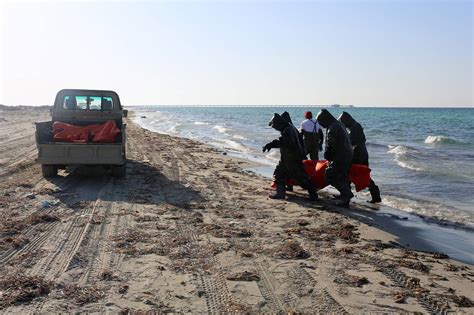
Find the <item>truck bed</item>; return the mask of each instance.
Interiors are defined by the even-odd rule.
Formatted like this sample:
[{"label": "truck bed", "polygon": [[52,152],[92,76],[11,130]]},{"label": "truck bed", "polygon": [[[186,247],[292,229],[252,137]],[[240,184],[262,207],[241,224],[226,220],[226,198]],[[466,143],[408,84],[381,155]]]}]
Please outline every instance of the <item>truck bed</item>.
[{"label": "truck bed", "polygon": [[78,164],[93,165],[119,165],[123,164],[125,160],[123,147],[124,141],[125,125],[119,125],[121,132],[115,143],[83,143],[61,142],[54,142],[52,132],[52,121],[36,123],[36,140],[38,152],[37,162],[41,164],[64,165]]}]

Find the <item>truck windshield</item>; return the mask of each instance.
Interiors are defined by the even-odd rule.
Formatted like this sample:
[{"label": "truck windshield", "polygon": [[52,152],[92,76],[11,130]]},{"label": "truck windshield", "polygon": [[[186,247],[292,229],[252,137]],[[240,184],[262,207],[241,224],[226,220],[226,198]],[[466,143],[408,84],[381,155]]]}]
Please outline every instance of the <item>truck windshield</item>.
[{"label": "truck windshield", "polygon": [[112,97],[94,96],[70,96],[64,96],[63,107],[65,109],[73,110],[96,111],[108,111],[112,110],[114,106]]}]

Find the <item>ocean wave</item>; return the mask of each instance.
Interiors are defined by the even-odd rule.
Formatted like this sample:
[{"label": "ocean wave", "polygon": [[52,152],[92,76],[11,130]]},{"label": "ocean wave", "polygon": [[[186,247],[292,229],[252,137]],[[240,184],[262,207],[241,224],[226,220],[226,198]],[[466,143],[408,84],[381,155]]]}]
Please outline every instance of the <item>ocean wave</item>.
[{"label": "ocean wave", "polygon": [[266,159],[274,163],[278,163],[278,162],[280,158],[280,154],[279,150],[272,150],[267,154],[265,155]]},{"label": "ocean wave", "polygon": [[446,225],[446,224],[468,228],[474,228],[474,216],[473,214],[460,209],[452,209],[445,205],[433,202],[430,202],[422,200],[415,200],[400,196],[384,195],[382,204],[387,206],[423,217],[431,222]]},{"label": "ocean wave", "polygon": [[400,167],[411,170],[420,172],[425,170],[424,169],[424,168],[416,166],[415,164],[404,161],[396,160],[396,162]]},{"label": "ocean wave", "polygon": [[414,149],[401,145],[391,145],[387,146],[389,147],[388,153],[391,153],[396,155],[399,156],[405,155],[410,153],[414,153],[415,151]]},{"label": "ocean wave", "polygon": [[223,138],[218,139],[214,138],[214,139],[208,142],[210,144],[214,146],[219,148],[233,151],[243,153],[249,153],[251,150],[245,146],[241,144],[236,141],[228,139],[221,139]]},{"label": "ocean wave", "polygon": [[205,122],[195,121],[194,124],[197,125],[209,125],[209,123]]},{"label": "ocean wave", "polygon": [[233,138],[240,140],[249,140],[249,139],[243,136],[236,134],[237,135],[233,135]]},{"label": "ocean wave", "polygon": [[222,141],[231,148],[237,150],[241,152],[246,152],[244,153],[250,152],[250,149],[239,143],[235,141],[228,139],[226,139]]},{"label": "ocean wave", "polygon": [[225,132],[229,130],[228,129],[220,125],[216,125],[211,128],[218,130],[217,131],[221,133],[227,133]]},{"label": "ocean wave", "polygon": [[424,171],[424,168],[418,163],[414,160],[417,150],[401,145],[389,145],[389,149],[387,152],[395,155],[394,160],[400,167],[414,171]]},{"label": "ocean wave", "polygon": [[424,143],[429,144],[463,144],[463,142],[461,142],[452,138],[446,137],[447,136],[433,135],[429,135],[424,141]]}]

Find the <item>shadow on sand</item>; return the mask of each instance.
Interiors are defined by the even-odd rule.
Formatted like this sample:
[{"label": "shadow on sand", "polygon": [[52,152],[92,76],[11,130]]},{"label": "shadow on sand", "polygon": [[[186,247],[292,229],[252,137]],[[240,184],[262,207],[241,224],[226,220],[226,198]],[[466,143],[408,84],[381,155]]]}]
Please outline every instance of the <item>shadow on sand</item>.
[{"label": "shadow on sand", "polygon": [[60,189],[53,195],[68,206],[74,207],[78,202],[85,201],[94,201],[99,200],[151,205],[170,204],[183,209],[188,208],[190,204],[201,203],[203,199],[199,192],[180,182],[171,180],[156,168],[148,164],[135,161],[127,161],[127,176],[124,178],[115,178],[111,176],[111,171],[99,166],[89,167],[80,167],[65,172],[61,172],[59,176],[47,179]]}]

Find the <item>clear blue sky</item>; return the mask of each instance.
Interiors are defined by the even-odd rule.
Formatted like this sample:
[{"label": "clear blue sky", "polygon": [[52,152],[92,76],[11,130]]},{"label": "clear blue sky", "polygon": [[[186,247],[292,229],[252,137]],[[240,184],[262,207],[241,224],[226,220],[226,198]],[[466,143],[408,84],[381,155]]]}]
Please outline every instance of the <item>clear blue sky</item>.
[{"label": "clear blue sky", "polygon": [[30,2],[1,0],[1,22],[0,104],[51,104],[56,92],[63,88],[111,89],[118,92],[124,104],[331,104],[335,103],[368,106],[474,106],[473,83],[473,2],[457,0],[443,1],[383,1],[164,1],[128,2],[92,1],[44,1]]}]

